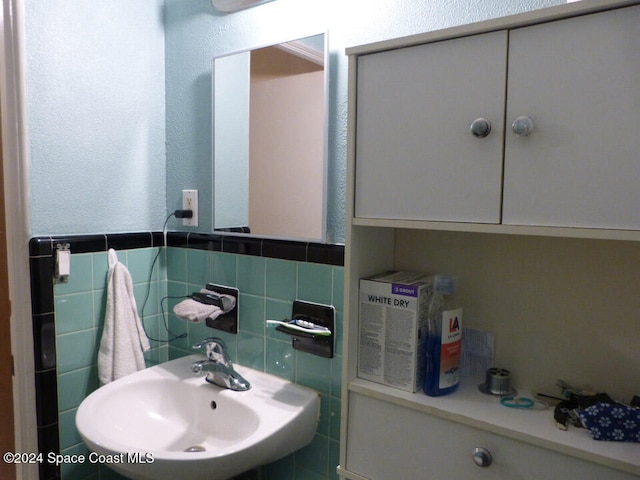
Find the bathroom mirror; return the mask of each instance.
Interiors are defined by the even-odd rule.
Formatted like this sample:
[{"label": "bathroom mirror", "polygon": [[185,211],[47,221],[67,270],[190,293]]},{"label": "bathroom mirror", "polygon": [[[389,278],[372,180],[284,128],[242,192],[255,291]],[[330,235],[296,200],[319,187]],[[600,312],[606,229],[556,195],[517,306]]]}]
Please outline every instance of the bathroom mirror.
[{"label": "bathroom mirror", "polygon": [[277,44],[230,54],[214,58],[212,75],[213,123],[213,224],[215,232],[324,242],[326,237],[327,121],[328,60],[325,33]]}]

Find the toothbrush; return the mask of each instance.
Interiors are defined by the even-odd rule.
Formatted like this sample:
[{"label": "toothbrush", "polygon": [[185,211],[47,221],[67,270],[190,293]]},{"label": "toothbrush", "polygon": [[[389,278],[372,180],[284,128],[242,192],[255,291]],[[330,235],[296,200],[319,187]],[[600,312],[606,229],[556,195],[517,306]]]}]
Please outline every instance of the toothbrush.
[{"label": "toothbrush", "polygon": [[266,323],[269,324],[277,324],[289,329],[311,334],[327,336],[331,336],[331,330],[323,326],[318,325],[311,322],[299,319],[294,319],[289,321],[267,320]]}]

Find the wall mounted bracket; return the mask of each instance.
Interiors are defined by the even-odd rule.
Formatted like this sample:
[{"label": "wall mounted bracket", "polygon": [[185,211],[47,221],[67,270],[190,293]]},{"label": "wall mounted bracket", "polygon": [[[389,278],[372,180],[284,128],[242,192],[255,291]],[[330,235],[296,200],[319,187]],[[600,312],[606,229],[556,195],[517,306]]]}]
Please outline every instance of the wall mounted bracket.
[{"label": "wall mounted bracket", "polygon": [[221,315],[214,319],[208,318],[205,321],[206,326],[233,334],[238,334],[239,304],[239,290],[236,288],[209,283],[208,283],[205,288],[218,293],[228,295],[235,297],[236,302],[234,308],[228,312]]},{"label": "wall mounted bracket", "polygon": [[331,335],[318,335],[311,333],[299,332],[295,332],[285,327],[277,326],[275,329],[292,337],[292,347],[297,350],[328,358],[333,358],[334,354],[335,336],[335,308],[332,306],[298,300],[295,300],[292,309],[292,319],[302,319],[310,321],[316,324],[327,328],[331,331]]}]

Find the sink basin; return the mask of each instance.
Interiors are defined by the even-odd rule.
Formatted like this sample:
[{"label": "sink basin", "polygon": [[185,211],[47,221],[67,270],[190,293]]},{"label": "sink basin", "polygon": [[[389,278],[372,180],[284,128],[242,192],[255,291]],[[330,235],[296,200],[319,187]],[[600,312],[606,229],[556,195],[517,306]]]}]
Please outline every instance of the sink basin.
[{"label": "sink basin", "polygon": [[178,478],[224,480],[243,472],[286,456],[312,442],[319,416],[320,398],[317,392],[265,373],[237,365],[235,369],[251,383],[252,389],[242,392],[232,391],[205,382],[204,375],[194,376],[190,368],[192,362],[205,359],[199,355],[191,355],[142,370],[101,387],[83,401],[77,411],[76,426],[84,442],[108,467],[132,479],[174,480]]}]

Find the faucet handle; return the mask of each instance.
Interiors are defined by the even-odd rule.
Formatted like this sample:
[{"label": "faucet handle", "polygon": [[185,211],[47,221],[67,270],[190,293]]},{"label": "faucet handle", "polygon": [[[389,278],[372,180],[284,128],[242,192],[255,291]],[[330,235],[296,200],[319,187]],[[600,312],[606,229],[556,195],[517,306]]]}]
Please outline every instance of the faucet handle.
[{"label": "faucet handle", "polygon": [[206,346],[206,355],[210,361],[227,365],[230,361],[226,352],[226,345],[222,339],[215,337],[209,337],[193,345],[191,349],[198,350]]},{"label": "faucet handle", "polygon": [[219,338],[215,337],[209,337],[193,345],[192,344],[192,349],[197,350],[207,346],[210,344],[220,344],[223,349],[227,348],[226,347],[223,340]]}]

